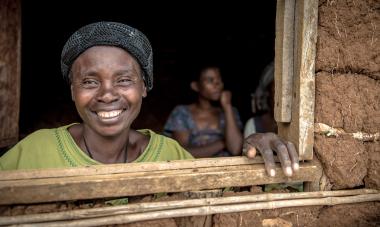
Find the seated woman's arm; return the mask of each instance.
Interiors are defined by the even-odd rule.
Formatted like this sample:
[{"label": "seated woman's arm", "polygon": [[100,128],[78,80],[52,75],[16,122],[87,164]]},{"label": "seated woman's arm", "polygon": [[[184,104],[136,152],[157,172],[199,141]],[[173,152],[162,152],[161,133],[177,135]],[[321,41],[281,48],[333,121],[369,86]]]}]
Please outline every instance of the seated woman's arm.
[{"label": "seated woman's arm", "polygon": [[231,104],[231,92],[227,91],[223,91],[220,102],[224,112],[225,116],[225,138],[226,148],[230,151],[232,155],[240,155],[241,153],[243,142],[243,136],[241,131],[238,125],[233,108]]},{"label": "seated woman's arm", "polygon": [[210,143],[206,145],[196,146],[189,146],[188,142],[190,133],[187,131],[174,131],[172,135],[172,138],[178,141],[180,144],[182,146],[196,158],[211,157],[213,156],[225,148],[225,144],[224,141],[220,140]]}]

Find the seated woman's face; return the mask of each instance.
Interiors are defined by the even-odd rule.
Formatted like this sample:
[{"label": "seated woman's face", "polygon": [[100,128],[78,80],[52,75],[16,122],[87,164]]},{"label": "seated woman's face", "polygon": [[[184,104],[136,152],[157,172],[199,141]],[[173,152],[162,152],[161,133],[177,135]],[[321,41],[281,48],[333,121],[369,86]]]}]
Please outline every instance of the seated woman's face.
[{"label": "seated woman's face", "polygon": [[130,128],[130,126],[139,113],[142,102],[142,98],[146,96],[146,90],[142,76],[142,72],[140,67],[135,58],[124,50],[120,48],[108,46],[96,46],[88,49],[84,52],[74,61],[71,72],[72,80],[71,88],[72,98],[75,103],[78,112],[86,126],[88,126],[97,133],[104,136],[114,136],[119,134]]},{"label": "seated woman's face", "polygon": [[198,84],[199,84],[198,89],[199,94],[206,98],[210,100],[215,101],[219,100],[224,87],[224,84],[221,77],[219,69],[215,68],[208,68],[204,70],[203,70],[200,76]]}]

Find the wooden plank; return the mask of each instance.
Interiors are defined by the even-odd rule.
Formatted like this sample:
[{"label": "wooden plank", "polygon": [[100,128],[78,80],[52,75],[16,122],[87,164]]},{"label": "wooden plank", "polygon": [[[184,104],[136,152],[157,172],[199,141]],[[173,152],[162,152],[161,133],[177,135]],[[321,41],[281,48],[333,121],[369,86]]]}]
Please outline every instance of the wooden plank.
[{"label": "wooden plank", "polygon": [[236,186],[244,186],[285,182],[315,181],[319,179],[322,172],[315,164],[311,163],[301,163],[300,169],[295,175],[290,178],[286,177],[282,172],[281,166],[277,163],[276,170],[277,173],[275,177],[268,177],[263,164],[243,165],[234,166],[216,167],[192,168],[186,169],[143,172],[124,173],[103,175],[91,175],[85,176],[65,177],[16,180],[4,180],[0,182],[0,204],[17,204],[62,201],[85,199],[106,198],[142,195],[163,192],[178,192],[220,188]]},{"label": "wooden plank", "polygon": [[291,122],[292,93],[293,85],[293,61],[294,53],[293,55],[294,35],[294,20],[295,0],[277,0],[276,27],[275,52],[275,66],[274,70],[275,76],[275,95],[274,116],[277,122]]},{"label": "wooden plank", "polygon": [[291,123],[278,123],[278,129],[280,136],[294,143],[298,151],[301,160],[312,160],[313,156],[314,128],[314,113],[315,91],[315,58],[317,34],[318,4],[317,0],[304,1],[302,0],[296,0],[295,21],[294,75],[292,112],[292,118]]},{"label": "wooden plank", "polygon": [[[247,165],[264,163],[262,157],[258,155],[254,159],[250,159],[241,156],[237,157],[206,158],[190,160],[181,160],[161,162],[154,162],[119,164],[96,165],[84,167],[65,168],[47,169],[23,170],[0,171],[0,182],[4,180],[30,179],[49,178],[76,176],[98,175],[122,173],[145,172],[153,172],[163,170],[169,170],[193,168],[212,167],[218,167],[237,165]],[[274,161],[278,161],[277,157]]]},{"label": "wooden plank", "polygon": [[0,5],[0,81],[0,147],[4,147],[15,144],[18,140],[18,131],[20,96],[20,60],[21,56],[20,52],[21,30],[21,11],[20,0],[1,0]]},{"label": "wooden plank", "polygon": [[303,182],[303,190],[306,192],[310,192],[323,191],[326,189],[322,188],[322,183],[321,183],[323,175],[323,169],[322,165],[319,160],[315,158],[313,161],[314,165],[321,170],[321,174],[319,179],[314,181],[309,181]]}]

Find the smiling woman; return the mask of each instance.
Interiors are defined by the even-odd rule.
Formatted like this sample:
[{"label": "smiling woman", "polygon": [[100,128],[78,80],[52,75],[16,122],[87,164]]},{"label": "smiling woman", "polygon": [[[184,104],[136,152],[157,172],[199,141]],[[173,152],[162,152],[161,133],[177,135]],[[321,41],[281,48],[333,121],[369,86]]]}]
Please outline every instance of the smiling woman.
[{"label": "smiling woman", "polygon": [[151,89],[153,85],[152,64],[152,49],[148,40],[141,32],[124,24],[112,22],[100,22],[84,26],[72,35],[62,50],[61,66],[63,75],[70,83],[72,98],[83,123],[64,126],[57,129],[46,129],[37,131],[21,141],[0,159],[0,169],[26,169],[67,167],[99,164],[147,161],[158,161],[184,159],[189,159],[193,157],[173,140],[157,134],[149,130],[142,130],[138,131],[131,129],[131,125],[140,112],[142,100],[147,94],[147,90]]}]

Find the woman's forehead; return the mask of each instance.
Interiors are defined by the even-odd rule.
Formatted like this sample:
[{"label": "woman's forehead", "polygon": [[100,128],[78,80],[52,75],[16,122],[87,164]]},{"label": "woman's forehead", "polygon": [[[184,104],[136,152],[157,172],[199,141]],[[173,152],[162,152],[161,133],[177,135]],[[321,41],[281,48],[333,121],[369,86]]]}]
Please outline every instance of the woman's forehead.
[{"label": "woman's forehead", "polygon": [[123,69],[134,70],[140,72],[139,65],[137,61],[133,56],[123,49],[117,47],[109,46],[95,46],[88,49],[84,52],[74,61],[73,68],[79,69],[88,68],[114,68],[115,70],[119,70],[119,68],[125,68]]},{"label": "woman's forehead", "polygon": [[109,60],[109,59],[114,61],[118,59],[121,59],[129,62],[133,62],[137,64],[138,64],[137,60],[129,53],[125,50],[121,48],[112,46],[94,46],[90,48],[89,48],[79,55],[77,59],[82,58],[95,58],[101,60]]},{"label": "woman's forehead", "polygon": [[201,73],[200,79],[203,78],[216,77],[220,78],[221,77],[220,72],[218,68],[210,67],[211,68],[204,69]]}]

